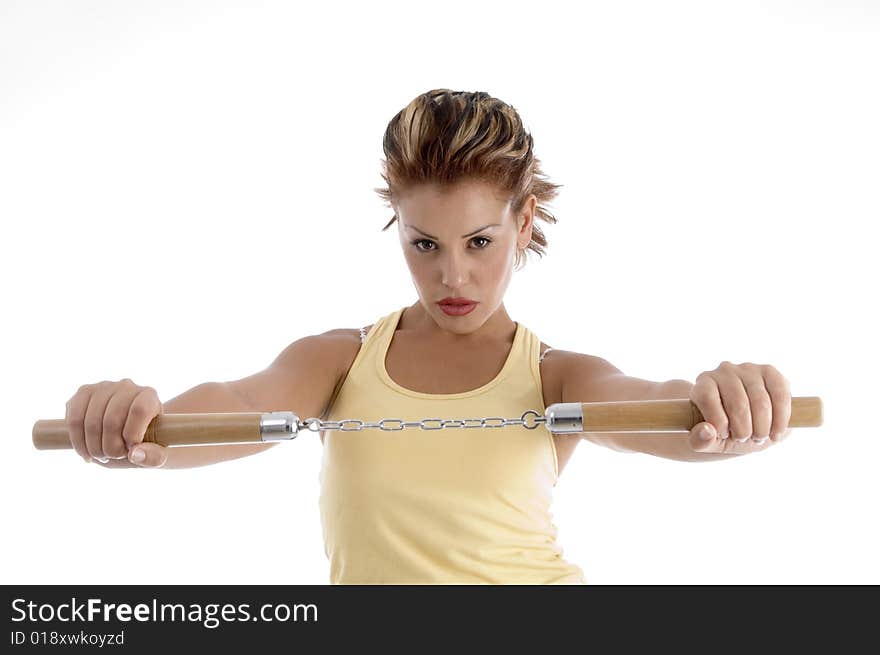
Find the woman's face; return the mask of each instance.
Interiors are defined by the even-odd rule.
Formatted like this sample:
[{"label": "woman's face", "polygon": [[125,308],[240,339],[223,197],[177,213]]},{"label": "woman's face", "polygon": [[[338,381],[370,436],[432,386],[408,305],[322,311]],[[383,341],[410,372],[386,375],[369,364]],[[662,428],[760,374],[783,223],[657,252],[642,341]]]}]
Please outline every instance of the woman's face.
[{"label": "woman's face", "polygon": [[[514,215],[506,199],[499,196],[491,186],[481,182],[464,181],[443,189],[433,184],[424,184],[406,189],[397,199],[398,231],[401,245],[422,305],[441,328],[462,334],[472,332],[486,322],[501,305],[514,268],[516,250],[525,248],[531,240],[536,198],[532,194],[519,215]],[[438,302],[446,298],[465,298],[476,303],[470,312],[462,315],[449,315]]]}]

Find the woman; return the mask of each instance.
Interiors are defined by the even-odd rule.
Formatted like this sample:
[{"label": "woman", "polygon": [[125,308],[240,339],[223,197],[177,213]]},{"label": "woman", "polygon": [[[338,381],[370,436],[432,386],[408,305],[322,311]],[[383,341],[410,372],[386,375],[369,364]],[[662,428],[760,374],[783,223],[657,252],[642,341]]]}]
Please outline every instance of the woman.
[{"label": "woman", "polygon": [[384,139],[386,188],[376,190],[395,212],[386,229],[396,222],[400,243],[420,299],[359,329],[339,329],[305,337],[289,345],[266,370],[240,380],[200,385],[163,404],[153,388],[137,386],[129,379],[83,386],[68,403],[66,416],[73,446],[85,459],[113,467],[139,466],[173,468],[199,466],[259,452],[275,444],[168,449],[141,441],[150,419],[161,413],[294,410],[300,417],[419,420],[425,418],[512,417],[559,402],[691,398],[706,419],[687,434],[584,433],[565,436],[515,425],[493,430],[451,429],[322,433],[321,518],[332,583],[473,583],[584,584],[583,570],[563,558],[550,513],[552,488],[581,438],[613,448],[688,461],[709,461],[763,450],[787,436],[791,399],[787,380],[770,365],[724,363],[697,376],[694,384],[684,380],[656,382],[629,377],[600,357],[550,348],[525,326],[511,319],[502,302],[514,270],[522,264],[528,249],[542,256],[547,242],[535,219],[557,222],[542,204],[555,197],[558,186],[545,180],[520,117],[512,107],[486,94],[437,89],[418,96],[390,121]]}]

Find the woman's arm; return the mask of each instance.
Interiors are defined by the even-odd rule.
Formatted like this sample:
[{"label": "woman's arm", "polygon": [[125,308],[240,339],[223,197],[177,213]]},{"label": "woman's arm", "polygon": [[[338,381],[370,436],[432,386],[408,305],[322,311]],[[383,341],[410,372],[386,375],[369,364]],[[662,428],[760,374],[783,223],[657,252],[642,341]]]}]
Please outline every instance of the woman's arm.
[{"label": "woman's arm", "polygon": [[[340,338],[339,331],[335,331],[304,337],[287,346],[266,369],[242,379],[225,382],[210,382],[198,385],[163,403],[163,414],[196,413],[293,411],[302,419],[322,415],[329,403],[339,379],[344,372],[340,369],[347,358],[346,342]],[[176,447],[167,449],[168,458],[162,468],[190,468],[203,466],[256,454],[274,446],[279,442],[261,444]],[[99,465],[109,468],[135,468],[127,459],[111,460]]]},{"label": "woman's arm", "polygon": [[[663,382],[658,382],[626,376],[623,372],[602,358],[564,350],[565,355],[562,367],[562,402],[596,402],[642,400],[654,400],[688,398],[693,384],[683,379],[675,379]],[[680,461],[701,462],[728,459],[737,455],[726,453],[707,453],[695,452],[689,442],[689,432],[653,432],[640,432],[582,433],[583,439],[622,452],[638,452]]]}]

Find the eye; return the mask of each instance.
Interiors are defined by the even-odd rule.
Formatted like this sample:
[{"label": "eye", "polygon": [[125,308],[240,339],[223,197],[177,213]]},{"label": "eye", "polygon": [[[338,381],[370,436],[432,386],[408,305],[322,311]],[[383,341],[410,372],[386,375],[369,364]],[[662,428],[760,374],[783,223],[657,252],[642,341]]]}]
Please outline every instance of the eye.
[{"label": "eye", "polygon": [[[411,242],[420,252],[431,252],[437,248],[429,248],[425,247],[423,248],[418,244],[426,243],[432,246],[435,245],[433,241],[426,239],[417,239]],[[476,236],[471,240],[472,242],[479,241],[485,242],[485,245],[478,246],[477,249],[486,249],[491,242],[491,240],[483,236]]]}]

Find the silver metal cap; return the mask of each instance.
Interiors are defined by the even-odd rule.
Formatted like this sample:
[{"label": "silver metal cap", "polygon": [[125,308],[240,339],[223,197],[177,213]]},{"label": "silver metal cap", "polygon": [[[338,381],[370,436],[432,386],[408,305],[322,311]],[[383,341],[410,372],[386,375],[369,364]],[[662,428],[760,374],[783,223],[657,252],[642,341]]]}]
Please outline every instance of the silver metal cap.
[{"label": "silver metal cap", "polygon": [[297,437],[298,431],[299,417],[292,412],[286,411],[275,411],[262,414],[260,421],[260,433],[262,442],[273,442],[291,440]]},{"label": "silver metal cap", "polygon": [[576,433],[583,432],[583,422],[582,403],[555,403],[545,409],[546,426],[552,433]]}]

